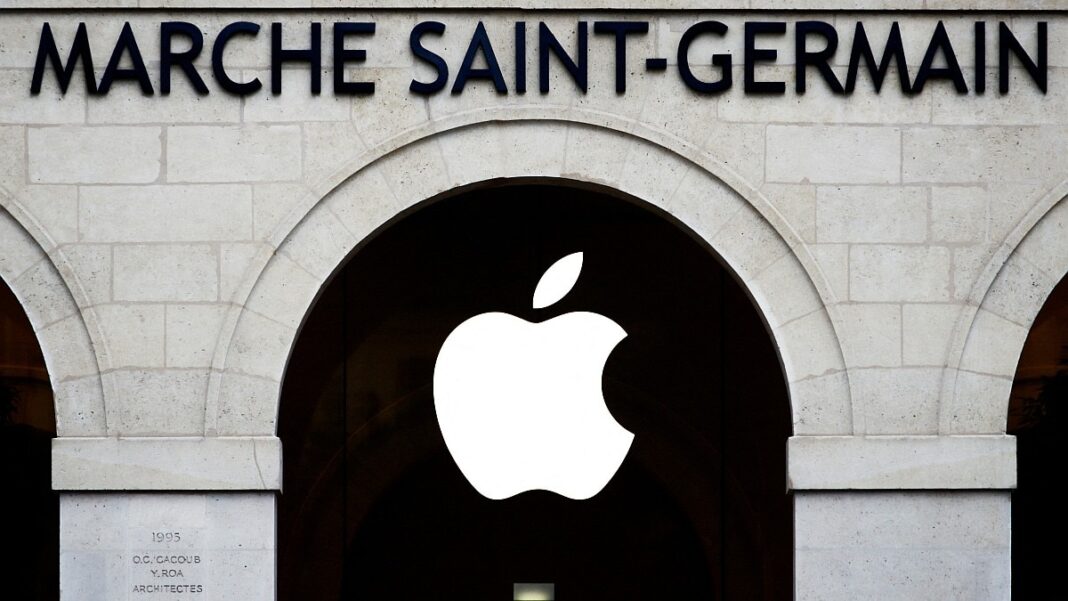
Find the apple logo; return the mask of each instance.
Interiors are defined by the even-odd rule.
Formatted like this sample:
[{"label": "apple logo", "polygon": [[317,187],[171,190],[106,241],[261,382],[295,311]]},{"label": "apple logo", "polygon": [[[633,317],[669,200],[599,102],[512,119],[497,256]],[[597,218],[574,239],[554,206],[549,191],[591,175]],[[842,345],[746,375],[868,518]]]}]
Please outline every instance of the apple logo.
[{"label": "apple logo", "polygon": [[[602,392],[602,373],[610,353],[627,334],[619,325],[601,314],[574,311],[536,324],[509,314],[491,311],[467,319],[449,334],[438,353],[432,378],[435,409],[444,441],[462,473],[479,493],[490,499],[501,500],[529,490],[548,490],[575,500],[588,499],[602,490],[618,470],[635,436],[616,421],[606,407]],[[545,308],[561,299],[575,285],[582,267],[582,252],[562,257],[545,272],[534,291],[533,309]]]}]

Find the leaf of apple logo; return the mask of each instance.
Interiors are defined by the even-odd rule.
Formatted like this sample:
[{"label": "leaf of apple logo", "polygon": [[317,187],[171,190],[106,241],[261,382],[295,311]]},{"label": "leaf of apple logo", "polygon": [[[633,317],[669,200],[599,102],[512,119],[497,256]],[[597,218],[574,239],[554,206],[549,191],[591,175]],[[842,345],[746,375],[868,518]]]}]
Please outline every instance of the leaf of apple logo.
[{"label": "leaf of apple logo", "polygon": [[[532,489],[548,490],[575,500],[588,499],[601,491],[618,470],[635,436],[616,422],[605,405],[601,386],[604,366],[611,352],[627,334],[619,325],[601,314],[574,311],[536,324],[509,314],[491,311],[467,319],[450,333],[437,355],[433,378],[433,391],[436,413],[445,443],[461,471],[480,495],[498,501]],[[571,290],[581,272],[582,252],[560,259],[544,273],[535,291],[533,308],[542,308],[557,302]]]}]

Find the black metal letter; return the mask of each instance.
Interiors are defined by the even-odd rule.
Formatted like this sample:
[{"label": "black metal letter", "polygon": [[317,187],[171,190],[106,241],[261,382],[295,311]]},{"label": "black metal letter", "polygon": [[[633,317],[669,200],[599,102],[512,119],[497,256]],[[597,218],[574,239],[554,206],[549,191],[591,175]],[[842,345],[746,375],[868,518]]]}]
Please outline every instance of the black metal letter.
[{"label": "black metal letter", "polygon": [[766,61],[775,61],[777,57],[777,51],[773,49],[758,49],[755,45],[757,35],[766,34],[783,35],[786,30],[786,24],[782,22],[746,22],[744,32],[745,45],[744,50],[744,91],[747,93],[765,95],[780,95],[785,93],[786,86],[784,82],[758,82],[755,78],[755,67],[757,62]]},{"label": "black metal letter", "polygon": [[550,52],[555,55],[571,76],[580,90],[585,94],[588,89],[587,55],[588,41],[587,23],[581,20],[578,24],[577,37],[577,61],[571,58],[544,22],[539,22],[539,87],[542,94],[548,93],[550,88],[549,75],[549,56]]},{"label": "black metal letter", "polygon": [[[184,72],[196,92],[200,95],[206,95],[210,92],[193,64],[193,62],[203,49],[203,34],[199,28],[189,22],[163,22],[160,26],[160,89],[161,95],[169,95],[171,88],[171,71],[176,65]],[[172,50],[172,38],[177,34],[187,37],[190,41],[190,47],[187,51],[177,53]]]},{"label": "black metal letter", "polygon": [[[912,87],[912,92],[916,94],[921,93],[928,79],[947,79],[952,81],[958,94],[967,94],[968,88],[943,22],[939,20]],[[943,68],[934,68],[933,63],[940,50],[945,57],[947,66]]]},{"label": "black metal letter", "polygon": [[[102,76],[99,86],[99,94],[106,94],[115,80],[127,80],[138,81],[143,95],[152,95],[153,91],[148,72],[138,47],[129,22],[125,22],[108,64]],[[125,52],[128,52],[132,63],[132,68],[119,68],[119,64]]]},{"label": "black metal letter", "polygon": [[260,81],[257,77],[248,82],[237,82],[230,78],[226,72],[223,59],[226,46],[234,35],[243,34],[255,36],[260,31],[260,26],[254,23],[242,21],[238,21],[230,24],[222,29],[214,41],[212,55],[212,67],[214,77],[224,90],[239,95],[246,95],[254,93],[263,87]]},{"label": "black metal letter", "polygon": [[594,22],[594,34],[610,34],[615,36],[615,90],[618,95],[626,92],[626,37],[631,34],[647,34],[649,27],[648,22],[642,21],[623,22],[605,21]]},{"label": "black metal letter", "polygon": [[702,81],[693,74],[689,64],[689,49],[693,41],[700,35],[711,34],[722,36],[728,31],[728,26],[718,21],[703,21],[695,24],[686,30],[680,41],[677,55],[677,59],[680,75],[688,88],[696,92],[704,94],[712,94],[729,90],[732,85],[732,58],[730,54],[714,54],[711,61],[712,65],[720,68],[722,74],[719,80],[712,82]]},{"label": "black metal letter", "polygon": [[522,21],[517,21],[515,25],[515,90],[517,94],[525,94],[526,90],[526,24]]},{"label": "black metal letter", "polygon": [[[498,94],[507,94],[507,88],[505,81],[483,23],[479,21],[472,37],[451,91],[455,96],[462,92],[468,79],[483,79],[492,81]],[[480,69],[473,69],[473,63],[479,50],[483,52],[488,68]]]},{"label": "black metal letter", "polygon": [[273,95],[282,94],[282,65],[287,62],[308,62],[310,72],[310,90],[313,95],[321,94],[321,24],[317,22],[311,23],[310,32],[310,48],[302,50],[282,49],[282,23],[276,22],[272,23],[271,34],[272,49],[271,54],[271,90]]},{"label": "black metal letter", "polygon": [[63,64],[49,23],[45,22],[43,26],[31,81],[31,94],[36,95],[40,93],[47,60],[55,72],[61,93],[66,93],[78,62],[82,63],[86,87],[89,94],[98,94],[97,85],[92,62],[91,49],[88,39],[85,22],[79,23],[67,60],[66,65]]},{"label": "black metal letter", "polygon": [[862,22],[857,22],[851,50],[844,92],[850,95],[854,90],[862,57],[872,80],[875,91],[879,93],[890,67],[891,60],[895,61],[898,72],[900,86],[903,93],[910,94],[911,90],[910,78],[899,26],[895,20],[891,27],[881,60],[877,64]]},{"label": "black metal letter", "polygon": [[1009,90],[1010,51],[1016,56],[1043,94],[1047,93],[1047,22],[1037,22],[1037,60],[1032,60],[1004,22],[999,22],[999,93],[1006,94]]},{"label": "black metal letter", "polygon": [[442,36],[447,27],[441,22],[429,21],[417,24],[412,30],[410,37],[410,47],[413,54],[418,58],[428,63],[435,68],[437,75],[436,79],[430,83],[426,83],[413,79],[410,85],[410,91],[418,94],[429,95],[436,93],[445,87],[448,77],[448,67],[443,58],[422,46],[421,39],[427,32]]},{"label": "black metal letter", "polygon": [[333,82],[335,94],[354,95],[369,95],[374,93],[375,87],[374,82],[350,82],[345,80],[345,64],[351,62],[363,62],[366,58],[366,51],[362,49],[346,49],[344,45],[345,37],[351,35],[372,35],[375,31],[375,23],[346,23],[338,22],[333,25]]},{"label": "black metal letter", "polygon": [[[804,94],[806,86],[806,71],[809,66],[815,66],[834,94],[844,94],[843,87],[828,63],[835,53],[838,45],[838,36],[834,27],[823,21],[801,21],[796,24],[795,37],[796,63],[796,72],[795,89],[798,94]],[[810,33],[823,37],[826,42],[824,49],[817,52],[812,52],[807,49],[807,38]]]}]

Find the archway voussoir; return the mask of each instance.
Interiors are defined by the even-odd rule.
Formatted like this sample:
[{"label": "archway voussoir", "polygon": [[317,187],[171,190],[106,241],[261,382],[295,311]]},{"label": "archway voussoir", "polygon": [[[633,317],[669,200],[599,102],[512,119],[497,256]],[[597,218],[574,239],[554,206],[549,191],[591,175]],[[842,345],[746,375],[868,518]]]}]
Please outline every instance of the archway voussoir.
[{"label": "archway voussoir", "polygon": [[286,255],[276,253],[269,261],[246,303],[246,308],[295,329],[299,326],[308,307],[313,301],[324,280],[311,274]]},{"label": "archway voussoir", "polygon": [[350,232],[332,212],[325,210],[310,212],[305,218],[300,227],[291,234],[277,251],[290,258],[302,268],[320,280],[326,280],[336,267],[336,257],[346,255],[355,244],[356,240]]}]

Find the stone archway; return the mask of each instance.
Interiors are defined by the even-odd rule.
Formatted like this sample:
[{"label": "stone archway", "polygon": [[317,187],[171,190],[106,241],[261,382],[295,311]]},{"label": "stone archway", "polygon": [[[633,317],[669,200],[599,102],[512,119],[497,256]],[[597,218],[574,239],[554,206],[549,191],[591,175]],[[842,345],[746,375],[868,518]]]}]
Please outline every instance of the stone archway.
[{"label": "stone archway", "polygon": [[963,328],[958,329],[958,353],[947,371],[947,384],[941,408],[941,432],[948,434],[1003,433],[1006,427],[1010,393],[1019,358],[1032,323],[1049,296],[1068,271],[1068,205],[1065,199],[1065,184],[1056,188],[1036,207],[1030,219],[1025,221],[991,264],[995,271],[973,301],[976,305],[962,319]]},{"label": "stone archway", "polygon": [[779,351],[790,392],[795,435],[853,434],[853,415],[848,382],[838,338],[819,289],[823,287],[804,266],[802,246],[770,223],[756,206],[703,167],[658,144],[635,135],[595,126],[546,120],[475,123],[454,129],[439,128],[359,168],[301,217],[295,227],[277,241],[277,250],[248,284],[249,294],[241,309],[232,312],[231,333],[223,332],[216,354],[205,419],[208,436],[274,435],[276,428],[280,384],[296,335],[311,305],[335,270],[375,230],[423,201],[451,189],[502,177],[560,178],[603,185],[641,199],[673,216],[716,250],[745,286],[763,315]]},{"label": "stone archway", "polygon": [[26,227],[7,210],[0,208],[0,276],[19,300],[33,327],[41,346],[53,388],[55,404],[57,433],[61,436],[105,436],[109,434],[101,379],[93,343],[80,309],[51,256],[28,231]]}]

